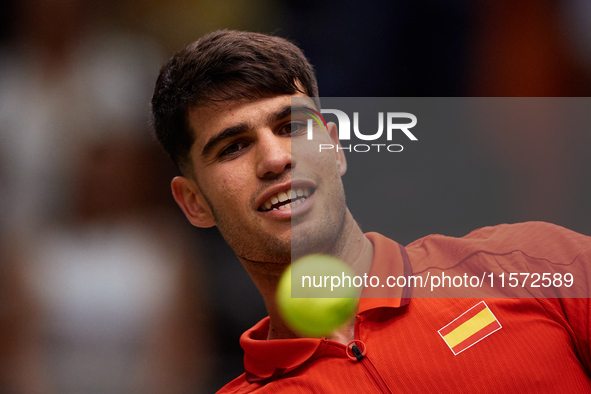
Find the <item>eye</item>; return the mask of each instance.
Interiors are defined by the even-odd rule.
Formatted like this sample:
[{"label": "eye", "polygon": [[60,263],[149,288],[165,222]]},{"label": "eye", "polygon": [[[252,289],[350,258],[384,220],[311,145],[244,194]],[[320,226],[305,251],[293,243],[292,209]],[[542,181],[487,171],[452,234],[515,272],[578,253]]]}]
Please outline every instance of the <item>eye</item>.
[{"label": "eye", "polygon": [[280,134],[294,136],[302,134],[307,132],[307,127],[306,123],[293,121],[288,123],[281,129]]},{"label": "eye", "polygon": [[237,154],[248,146],[248,143],[244,141],[235,141],[228,145],[220,152],[219,157],[225,157],[232,156]]}]

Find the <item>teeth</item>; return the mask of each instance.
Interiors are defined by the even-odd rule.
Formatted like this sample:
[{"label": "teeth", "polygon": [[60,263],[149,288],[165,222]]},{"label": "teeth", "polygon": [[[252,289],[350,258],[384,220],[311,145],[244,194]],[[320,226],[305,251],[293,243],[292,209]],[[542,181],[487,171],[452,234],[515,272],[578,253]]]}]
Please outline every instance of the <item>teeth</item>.
[{"label": "teeth", "polygon": [[[274,210],[283,210],[290,209],[300,204],[311,194],[311,190],[308,188],[300,188],[294,189],[289,189],[285,191],[280,192],[270,198],[262,204],[261,208],[263,211]],[[272,206],[280,202],[284,202],[290,200],[292,200],[288,203],[278,207],[272,208]]]}]

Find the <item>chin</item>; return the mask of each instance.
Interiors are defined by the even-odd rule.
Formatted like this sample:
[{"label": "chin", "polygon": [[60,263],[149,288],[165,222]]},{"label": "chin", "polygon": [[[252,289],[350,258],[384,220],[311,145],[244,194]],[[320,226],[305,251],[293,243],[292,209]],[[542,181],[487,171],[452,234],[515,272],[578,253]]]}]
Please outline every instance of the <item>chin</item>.
[{"label": "chin", "polygon": [[305,255],[316,253],[327,253],[332,250],[342,233],[345,216],[345,210],[341,212],[332,212],[332,214],[326,214],[314,221],[301,222],[296,225],[292,225],[291,234],[291,255],[294,260]]},{"label": "chin", "polygon": [[302,232],[302,234],[293,234],[291,241],[291,255],[292,261],[303,256],[314,253],[325,253],[336,240],[335,234],[318,234],[318,232]]},{"label": "chin", "polygon": [[283,264],[289,264],[291,261],[291,239],[289,236],[285,238],[271,237],[265,237],[265,239],[259,239],[256,247],[251,246],[242,248],[233,248],[236,254],[249,260],[261,262]]}]

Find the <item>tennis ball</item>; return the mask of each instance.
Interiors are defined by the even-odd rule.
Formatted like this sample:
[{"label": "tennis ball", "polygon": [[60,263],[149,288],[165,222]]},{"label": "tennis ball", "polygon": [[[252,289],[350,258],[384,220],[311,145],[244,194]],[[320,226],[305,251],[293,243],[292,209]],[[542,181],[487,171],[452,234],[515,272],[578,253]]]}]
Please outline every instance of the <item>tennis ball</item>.
[{"label": "tennis ball", "polygon": [[350,319],[357,309],[359,290],[352,283],[355,275],[351,268],[339,259],[328,255],[318,254],[313,254],[301,258],[291,264],[279,280],[276,296],[278,307],[281,315],[286,324],[295,332],[306,337],[319,337],[328,336]]}]

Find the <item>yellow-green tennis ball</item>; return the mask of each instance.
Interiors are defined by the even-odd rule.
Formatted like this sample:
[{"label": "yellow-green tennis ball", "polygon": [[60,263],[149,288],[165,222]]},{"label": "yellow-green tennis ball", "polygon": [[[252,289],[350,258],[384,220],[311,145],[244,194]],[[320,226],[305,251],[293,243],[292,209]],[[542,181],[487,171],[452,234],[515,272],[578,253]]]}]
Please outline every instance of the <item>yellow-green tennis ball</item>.
[{"label": "yellow-green tennis ball", "polygon": [[354,272],[342,261],[332,256],[320,254],[314,254],[303,257],[292,263],[279,280],[276,296],[278,307],[281,315],[286,324],[295,332],[306,337],[321,337],[330,335],[338,328],[348,321],[357,309],[359,289],[353,285]]}]

